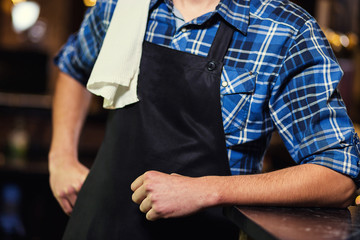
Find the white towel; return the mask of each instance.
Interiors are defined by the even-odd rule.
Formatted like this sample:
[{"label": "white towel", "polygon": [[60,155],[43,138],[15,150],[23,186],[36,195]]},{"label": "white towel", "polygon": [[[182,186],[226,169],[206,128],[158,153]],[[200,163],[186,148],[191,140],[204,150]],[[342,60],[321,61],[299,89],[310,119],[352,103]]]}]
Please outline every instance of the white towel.
[{"label": "white towel", "polygon": [[102,96],[104,99],[103,107],[108,109],[121,108],[125,106],[139,101],[137,95],[137,82],[139,71],[142,49],[142,44],[145,34],[149,8],[150,0],[118,0],[107,32],[101,49],[89,79],[87,86],[88,90],[96,95]]}]

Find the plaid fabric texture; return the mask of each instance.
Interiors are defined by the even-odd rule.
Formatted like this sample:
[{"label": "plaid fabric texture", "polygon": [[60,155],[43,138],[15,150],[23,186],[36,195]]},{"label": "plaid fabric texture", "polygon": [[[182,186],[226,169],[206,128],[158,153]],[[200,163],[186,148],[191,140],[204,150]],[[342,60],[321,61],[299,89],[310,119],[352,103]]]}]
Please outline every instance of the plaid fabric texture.
[{"label": "plaid fabric texture", "polygon": [[[145,39],[150,42],[195,55],[207,56],[219,25],[220,17],[236,29],[232,42],[225,58],[220,89],[223,123],[228,151],[229,163],[232,174],[247,174],[261,172],[262,160],[273,131],[278,131],[294,161],[299,164],[312,163],[325,166],[354,178],[356,182],[359,174],[359,161],[360,149],[359,140],[353,129],[352,123],[347,114],[342,100],[337,90],[337,86],[342,76],[342,71],[324,35],[314,19],[301,8],[286,0],[222,0],[215,10],[186,23],[177,15],[173,13],[173,6],[170,0],[153,0],[151,4],[148,24]],[[66,44],[61,50],[55,60],[60,69],[85,84],[92,69],[116,5],[116,0],[98,0],[96,6],[88,10],[80,30],[71,36]]]}]

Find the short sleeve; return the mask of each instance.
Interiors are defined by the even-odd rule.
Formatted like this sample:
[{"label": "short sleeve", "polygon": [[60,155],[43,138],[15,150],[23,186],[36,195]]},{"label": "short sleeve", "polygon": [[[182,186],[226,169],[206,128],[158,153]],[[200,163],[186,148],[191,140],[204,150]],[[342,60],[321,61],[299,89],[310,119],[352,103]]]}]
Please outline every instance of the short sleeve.
[{"label": "short sleeve", "polygon": [[288,51],[271,94],[269,105],[271,117],[287,148],[293,159],[299,164],[310,163],[317,164],[327,167],[351,177],[359,184],[357,178],[359,174],[359,141],[338,90],[337,86],[343,74],[330,46],[315,20],[309,19],[299,31]]},{"label": "short sleeve", "polygon": [[54,62],[59,68],[63,72],[68,74],[80,82],[81,84],[86,85],[87,82],[99,52],[113,13],[117,1],[111,1],[99,0],[95,6],[90,8],[87,10],[83,21],[78,31],[70,36],[64,46],[60,50],[54,60]]}]

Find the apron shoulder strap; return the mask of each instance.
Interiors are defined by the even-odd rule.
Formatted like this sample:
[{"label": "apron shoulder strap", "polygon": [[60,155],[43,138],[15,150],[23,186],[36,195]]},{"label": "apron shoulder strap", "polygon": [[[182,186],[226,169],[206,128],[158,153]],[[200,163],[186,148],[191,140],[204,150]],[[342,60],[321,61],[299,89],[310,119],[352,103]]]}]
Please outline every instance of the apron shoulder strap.
[{"label": "apron shoulder strap", "polygon": [[220,21],[220,25],[218,29],[212,45],[208,54],[207,58],[211,60],[215,60],[221,62],[223,61],[224,57],[227,52],[233,36],[234,30],[235,29],[230,26],[229,26],[227,22],[221,18]]}]

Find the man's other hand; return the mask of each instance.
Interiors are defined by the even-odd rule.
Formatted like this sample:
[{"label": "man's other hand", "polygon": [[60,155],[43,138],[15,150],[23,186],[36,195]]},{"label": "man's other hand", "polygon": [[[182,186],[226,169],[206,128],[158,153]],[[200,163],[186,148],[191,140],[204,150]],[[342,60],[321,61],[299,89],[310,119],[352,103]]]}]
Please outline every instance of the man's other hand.
[{"label": "man's other hand", "polygon": [[77,199],[78,192],[79,192],[89,172],[89,169],[83,165],[76,159],[68,160],[70,159],[64,159],[60,160],[58,159],[55,161],[49,161],[52,162],[56,162],[56,164],[49,164],[50,178],[50,186],[54,196],[59,203],[63,210],[66,214],[70,215]]}]

